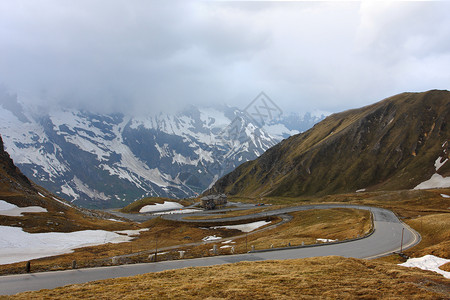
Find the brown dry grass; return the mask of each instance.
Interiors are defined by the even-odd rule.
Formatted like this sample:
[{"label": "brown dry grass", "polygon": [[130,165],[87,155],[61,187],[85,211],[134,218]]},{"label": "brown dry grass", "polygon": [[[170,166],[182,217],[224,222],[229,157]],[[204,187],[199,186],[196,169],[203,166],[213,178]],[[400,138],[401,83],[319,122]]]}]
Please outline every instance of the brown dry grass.
[{"label": "brown dry grass", "polygon": [[331,256],[327,257],[280,261],[248,262],[209,267],[188,268],[147,274],[131,277],[106,280],[77,285],[72,285],[55,289],[23,293],[3,299],[130,299],[319,299],[444,299],[448,299],[450,281],[442,276],[434,273],[413,268],[407,268],[387,263]]},{"label": "brown dry grass", "polygon": [[[110,257],[142,252],[144,254],[136,254],[132,257],[122,259],[122,262],[130,263],[135,262],[149,262],[148,255],[156,248],[156,239],[158,243],[158,249],[181,245],[165,256],[159,256],[159,260],[178,258],[178,254],[175,250],[186,250],[186,258],[202,257],[211,255],[212,244],[193,246],[182,246],[190,243],[199,242],[206,236],[213,235],[228,238],[242,234],[239,230],[211,229],[200,228],[194,224],[170,221],[158,218],[141,224],[142,228],[149,228],[149,230],[142,232],[136,239],[131,242],[116,244],[108,244],[77,249],[73,253],[38,259],[31,261],[32,272],[67,269],[71,268],[72,261],[76,259],[78,267],[92,267],[112,264]],[[272,243],[276,247],[286,246],[290,241],[293,246],[303,243],[308,244],[315,243],[316,238],[344,239],[351,238],[368,230],[370,223],[368,212],[351,209],[332,209],[328,210],[316,210],[293,213],[294,217],[292,221],[272,229],[253,234],[249,234],[246,243],[245,238],[234,239],[235,253],[242,253],[248,251],[252,244],[258,249],[268,249]],[[25,262],[0,266],[0,274],[25,273]],[[221,254],[229,254],[231,248],[219,250]],[[274,219],[272,224],[280,221]]]},{"label": "brown dry grass", "polygon": [[399,218],[421,234],[422,240],[418,245],[404,252],[411,257],[422,256],[426,254],[434,254],[441,257],[450,258],[450,204],[448,198],[441,197],[441,194],[450,194],[450,189],[423,190],[410,190],[383,192],[367,192],[335,195],[331,195],[319,198],[268,198],[264,201],[274,204],[291,204],[302,205],[317,203],[333,203],[356,204],[373,206],[385,208],[394,211],[399,217]]},{"label": "brown dry grass", "polygon": [[[290,243],[292,246],[301,245],[303,241],[306,244],[315,244],[317,238],[342,240],[352,238],[363,235],[369,231],[371,227],[370,213],[367,211],[352,209],[345,209],[337,208],[335,209],[312,210],[296,212],[292,214],[294,218],[289,222],[269,231],[248,236],[247,241],[248,247],[254,245],[256,249],[267,249],[271,247],[286,247]],[[244,239],[236,240],[241,246],[245,243]]]},{"label": "brown dry grass", "polygon": [[[269,249],[272,245],[275,249],[279,247],[294,246],[305,244],[315,244],[317,238],[336,239],[343,240],[357,237],[368,233],[371,228],[370,212],[362,210],[337,208],[335,209],[328,209],[301,211],[291,214],[294,218],[289,222],[271,229],[255,233],[249,233],[247,237],[233,238],[233,243],[229,245],[234,247],[234,253],[244,253],[250,250],[253,245],[257,249]],[[187,257],[202,257],[211,255],[212,244],[191,247],[186,247],[179,250],[186,250]],[[216,243],[219,247],[218,251],[221,254],[231,254],[231,248],[220,248],[223,245],[220,241]],[[234,235],[245,235],[234,229]],[[272,220],[272,224],[277,222]],[[218,234],[222,237],[226,236]]]},{"label": "brown dry grass", "polygon": [[450,262],[448,263],[447,263],[439,267],[440,269],[445,271],[450,272]]},{"label": "brown dry grass", "polygon": [[412,219],[406,220],[406,223],[412,227],[420,233],[422,237],[422,240],[419,245],[410,250],[406,251],[406,253],[417,257],[429,254],[445,258],[450,258],[450,213],[445,214],[435,214],[419,217]]}]

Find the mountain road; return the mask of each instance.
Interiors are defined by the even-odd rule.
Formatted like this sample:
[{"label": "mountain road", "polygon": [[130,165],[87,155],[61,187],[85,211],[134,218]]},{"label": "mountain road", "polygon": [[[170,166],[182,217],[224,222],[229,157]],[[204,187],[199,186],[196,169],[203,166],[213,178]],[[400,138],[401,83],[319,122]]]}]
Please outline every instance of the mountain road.
[{"label": "mountain road", "polygon": [[[366,237],[344,242],[301,247],[294,247],[286,249],[270,249],[273,251],[256,251],[244,254],[216,256],[201,258],[158,262],[95,268],[80,269],[4,276],[0,276],[0,295],[12,295],[20,292],[44,289],[50,289],[70,284],[76,284],[105,279],[130,276],[147,273],[181,268],[218,265],[246,261],[280,260],[334,255],[347,257],[371,259],[400,251],[401,246],[405,249],[412,247],[420,241],[419,234],[400,221],[392,211],[380,208],[366,206],[329,204],[325,205],[312,205],[291,207],[243,216],[228,218],[206,220],[209,222],[242,221],[260,217],[273,216],[298,211],[312,209],[343,208],[354,208],[372,211],[374,226],[374,232]],[[184,220],[182,215],[164,215],[164,219],[181,220],[185,222],[206,221],[204,220]]]}]

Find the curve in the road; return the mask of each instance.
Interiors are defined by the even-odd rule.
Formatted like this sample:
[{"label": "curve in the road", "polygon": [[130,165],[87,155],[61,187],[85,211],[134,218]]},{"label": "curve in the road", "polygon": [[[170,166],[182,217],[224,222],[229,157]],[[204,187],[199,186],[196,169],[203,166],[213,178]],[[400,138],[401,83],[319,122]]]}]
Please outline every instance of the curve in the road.
[{"label": "curve in the road", "polygon": [[[323,245],[316,247],[308,247],[234,255],[218,256],[194,259],[158,262],[97,268],[93,268],[29,274],[4,276],[0,277],[0,295],[11,295],[19,292],[43,289],[50,289],[69,284],[75,284],[104,279],[122,277],[179,268],[216,265],[246,261],[255,261],[281,259],[289,259],[335,255],[346,257],[363,258],[373,258],[399,251],[403,241],[403,249],[411,248],[421,240],[419,234],[400,221],[392,211],[374,207],[351,205],[332,205],[314,205],[291,207],[264,213],[264,216],[268,213],[272,215],[310,209],[338,208],[342,207],[371,210],[374,220],[374,232],[368,237],[344,243]],[[233,221],[242,217],[227,218],[228,221]]]}]

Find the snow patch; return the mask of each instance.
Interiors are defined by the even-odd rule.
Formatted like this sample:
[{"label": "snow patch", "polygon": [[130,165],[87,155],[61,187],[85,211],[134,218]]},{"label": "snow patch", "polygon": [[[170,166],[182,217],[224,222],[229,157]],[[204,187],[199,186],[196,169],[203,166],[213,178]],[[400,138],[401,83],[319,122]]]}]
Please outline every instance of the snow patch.
[{"label": "snow patch", "polygon": [[262,127],[266,132],[277,139],[281,141],[283,139],[287,136],[290,136],[301,133],[297,130],[289,130],[284,124],[278,123],[276,124],[266,124]]},{"label": "snow patch", "polygon": [[60,203],[65,205],[69,207],[73,207],[71,205],[54,197],[52,197],[54,200],[59,202]]},{"label": "snow patch", "polygon": [[450,187],[450,177],[444,177],[439,174],[435,173],[430,179],[421,183],[414,188],[414,190],[424,189],[439,188],[446,188]]},{"label": "snow patch", "polygon": [[179,204],[180,203],[166,201],[162,204],[158,203],[150,205],[146,205],[141,208],[139,212],[142,213],[153,212],[157,212],[171,210],[183,208],[183,205]]},{"label": "snow patch", "polygon": [[236,243],[231,240],[226,240],[228,241],[223,241],[222,244],[230,244],[231,243],[233,244]]},{"label": "snow patch", "polygon": [[67,181],[65,184],[61,186],[61,192],[65,194],[70,197],[73,197],[74,199],[74,201],[80,198],[79,196],[72,188],[68,183]]},{"label": "snow patch", "polygon": [[445,264],[450,262],[450,259],[446,259],[434,256],[435,255],[425,255],[425,256],[418,258],[412,258],[408,259],[405,263],[399,264],[400,266],[409,267],[415,267],[419,268],[423,270],[427,270],[432,271],[438,273],[442,275],[446,278],[450,278],[450,272],[449,272],[439,269],[439,267]]},{"label": "snow patch", "polygon": [[218,237],[215,235],[211,236],[207,236],[202,239],[202,240],[206,242],[206,241],[210,241],[222,239],[222,237]]},{"label": "snow patch", "polygon": [[329,239],[317,238],[316,240],[319,242],[327,243],[328,242],[335,242],[338,240]]},{"label": "snow patch", "polygon": [[120,220],[110,218],[111,219],[107,219],[110,221],[119,222],[125,222]]},{"label": "snow patch", "polygon": [[122,235],[112,232],[101,230],[89,230],[66,233],[58,233],[54,232],[42,233],[27,233],[20,227],[0,226],[0,264],[7,264],[45,257],[59,255],[73,252],[74,249],[89,246],[94,246],[107,243],[118,243],[131,241],[131,237]]},{"label": "snow patch", "polygon": [[356,193],[362,192],[366,191],[365,187],[364,189],[360,189],[356,190]]},{"label": "snow patch", "polygon": [[97,190],[93,189],[90,188],[87,184],[83,183],[80,179],[75,176],[73,180],[78,191],[82,192],[88,196],[89,197],[95,199],[103,200],[105,201],[110,199],[102,192],[98,192]]},{"label": "snow patch", "polygon": [[435,162],[434,167],[435,165],[435,170],[437,171],[449,160],[447,159],[446,159],[442,162],[441,163],[442,158],[440,157],[438,157]]},{"label": "snow patch", "polygon": [[222,128],[228,125],[231,121],[231,120],[224,115],[224,113],[213,108],[201,108],[199,109],[200,113],[200,119],[204,122],[206,126],[211,127],[217,127]]},{"label": "snow patch", "polygon": [[445,194],[439,194],[444,198],[450,198],[450,196]]},{"label": "snow patch", "polygon": [[234,225],[224,226],[220,226],[212,227],[210,228],[217,229],[221,228],[228,229],[234,229],[239,230],[243,232],[249,232],[266,225],[270,224],[272,222],[264,221],[256,221],[258,222],[254,222],[245,224]]},{"label": "snow patch", "polygon": [[9,216],[23,216],[23,213],[38,213],[47,212],[47,209],[37,206],[19,207],[13,204],[7,202],[3,200],[0,200],[0,215]]}]

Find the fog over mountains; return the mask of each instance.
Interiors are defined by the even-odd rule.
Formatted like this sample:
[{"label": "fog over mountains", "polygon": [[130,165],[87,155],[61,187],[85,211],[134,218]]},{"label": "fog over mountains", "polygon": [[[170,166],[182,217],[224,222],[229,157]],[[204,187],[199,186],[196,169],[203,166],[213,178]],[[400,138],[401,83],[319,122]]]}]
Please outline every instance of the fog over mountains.
[{"label": "fog over mountains", "polygon": [[3,94],[0,100],[0,130],[6,149],[25,175],[49,190],[81,206],[98,208],[122,206],[144,196],[183,197],[195,196],[209,187],[219,178],[244,162],[254,159],[286,137],[308,129],[325,116],[288,114],[272,120],[261,127],[248,113],[233,107],[219,106],[205,108],[190,106],[175,114],[160,114],[144,117],[135,117],[124,114],[98,114],[72,109],[56,109],[43,113],[32,107],[26,107],[17,101],[17,97],[10,94]]}]

